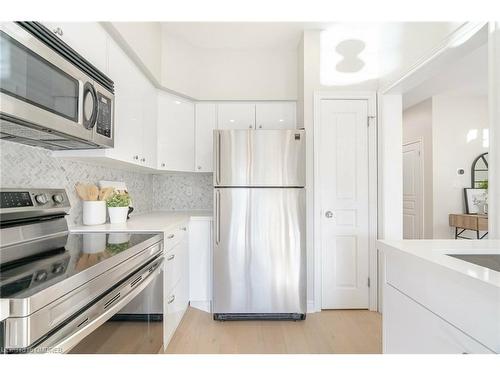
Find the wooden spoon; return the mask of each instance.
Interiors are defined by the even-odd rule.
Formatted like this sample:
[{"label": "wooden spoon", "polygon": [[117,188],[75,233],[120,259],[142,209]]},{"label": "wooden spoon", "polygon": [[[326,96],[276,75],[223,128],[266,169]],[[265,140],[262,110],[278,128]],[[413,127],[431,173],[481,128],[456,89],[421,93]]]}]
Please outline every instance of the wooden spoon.
[{"label": "wooden spoon", "polygon": [[98,199],[99,194],[99,190],[96,185],[90,184],[92,185],[87,185],[87,194],[88,200],[93,201],[97,201]]},{"label": "wooden spoon", "polygon": [[112,187],[105,187],[107,188],[102,188],[99,193],[99,200],[104,201],[108,200],[111,196],[113,194],[114,190]]},{"label": "wooden spoon", "polygon": [[87,190],[86,185],[79,183],[78,182],[75,186],[75,189],[80,199],[85,200],[83,201],[89,200],[87,194]]}]

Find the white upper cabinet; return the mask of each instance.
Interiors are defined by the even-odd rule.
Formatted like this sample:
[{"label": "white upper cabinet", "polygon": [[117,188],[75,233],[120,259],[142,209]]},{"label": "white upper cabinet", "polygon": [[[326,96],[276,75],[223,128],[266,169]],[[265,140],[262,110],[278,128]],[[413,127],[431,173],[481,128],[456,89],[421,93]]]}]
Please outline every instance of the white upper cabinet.
[{"label": "white upper cabinet", "polygon": [[196,171],[201,172],[213,172],[213,130],[217,128],[217,105],[212,103],[196,103],[195,124],[195,163]]},{"label": "white upper cabinet", "polygon": [[143,99],[142,94],[144,85],[143,78],[137,68],[116,43],[112,42],[109,46],[109,55],[110,67],[109,72],[115,84],[115,108],[114,131],[115,137],[114,142],[114,148],[111,152],[112,156],[124,161],[136,164],[141,164],[143,145],[143,131],[142,127],[143,121]]},{"label": "white upper cabinet", "polygon": [[145,80],[145,84],[141,102],[142,106],[142,139],[143,143],[142,156],[141,160],[142,164],[150,168],[157,168],[157,118],[158,106],[157,89],[147,80]]},{"label": "white upper cabinet", "polygon": [[157,122],[158,126],[158,168],[163,170],[180,171],[194,171],[195,162],[194,157],[195,153],[194,148],[195,141],[194,122],[195,113],[194,104],[184,99],[179,98],[158,90],[158,118]]},{"label": "white upper cabinet", "polygon": [[255,129],[255,104],[251,103],[222,103],[218,105],[218,129]]},{"label": "white upper cabinet", "polygon": [[267,103],[256,103],[256,129],[296,129],[296,106],[295,102],[269,102]]},{"label": "white upper cabinet", "polygon": [[91,63],[104,73],[108,75],[108,64],[107,51],[109,38],[107,33],[99,23],[95,22],[42,22],[46,27]]}]

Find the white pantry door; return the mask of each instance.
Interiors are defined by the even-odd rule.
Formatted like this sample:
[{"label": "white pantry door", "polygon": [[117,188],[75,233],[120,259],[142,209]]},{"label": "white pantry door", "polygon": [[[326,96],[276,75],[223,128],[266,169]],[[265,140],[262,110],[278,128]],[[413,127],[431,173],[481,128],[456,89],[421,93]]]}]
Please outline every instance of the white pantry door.
[{"label": "white pantry door", "polygon": [[321,100],[319,134],[315,134],[319,147],[317,151],[319,183],[321,215],[319,219],[322,262],[322,309],[363,309],[369,307],[369,289],[368,285],[369,271],[369,204],[368,115],[368,100],[333,100]]},{"label": "white pantry door", "polygon": [[423,211],[422,176],[421,151],[421,141],[416,141],[403,145],[403,239],[423,239]]}]

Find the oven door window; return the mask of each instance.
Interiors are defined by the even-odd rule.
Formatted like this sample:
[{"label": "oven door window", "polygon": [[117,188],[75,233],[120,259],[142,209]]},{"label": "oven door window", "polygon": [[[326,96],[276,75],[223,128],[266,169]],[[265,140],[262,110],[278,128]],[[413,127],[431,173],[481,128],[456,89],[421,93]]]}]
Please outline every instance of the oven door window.
[{"label": "oven door window", "polygon": [[164,330],[163,313],[163,271],[146,288],[109,320],[85,338],[68,353],[72,354],[157,354],[163,351]]},{"label": "oven door window", "polygon": [[75,79],[39,56],[3,32],[0,32],[0,91],[28,103],[78,123],[78,105],[79,81]]}]

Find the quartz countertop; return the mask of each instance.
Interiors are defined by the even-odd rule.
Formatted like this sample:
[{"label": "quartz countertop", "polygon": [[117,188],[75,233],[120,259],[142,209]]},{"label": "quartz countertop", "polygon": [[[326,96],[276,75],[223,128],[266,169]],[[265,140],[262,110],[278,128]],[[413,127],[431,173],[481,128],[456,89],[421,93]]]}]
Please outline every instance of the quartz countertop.
[{"label": "quartz countertop", "polygon": [[187,210],[185,211],[156,211],[140,214],[132,214],[130,218],[126,223],[120,224],[112,224],[108,223],[100,225],[87,226],[85,225],[73,226],[69,227],[71,232],[165,232],[170,230],[191,220],[212,220],[212,210]]},{"label": "quartz countertop", "polygon": [[495,286],[500,288],[500,273],[491,269],[449,256],[446,254],[500,254],[500,240],[378,240],[377,247],[385,252],[397,251],[420,258],[453,270]]}]

